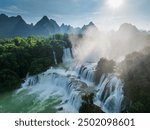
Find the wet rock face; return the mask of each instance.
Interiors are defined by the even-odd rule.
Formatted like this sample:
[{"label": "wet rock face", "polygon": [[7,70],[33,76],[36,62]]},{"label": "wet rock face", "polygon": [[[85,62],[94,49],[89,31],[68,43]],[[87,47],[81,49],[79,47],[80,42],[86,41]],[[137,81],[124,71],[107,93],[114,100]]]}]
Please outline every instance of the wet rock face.
[{"label": "wet rock face", "polygon": [[83,96],[82,97],[83,101],[79,110],[79,113],[103,113],[103,112],[100,107],[99,107],[94,104],[93,103],[94,93],[89,93]]},{"label": "wet rock face", "polygon": [[89,93],[83,96],[82,97],[83,101],[88,104],[93,104],[93,101],[94,93]]},{"label": "wet rock face", "polygon": [[82,103],[82,105],[79,110],[79,113],[105,113],[101,110],[102,109],[94,104],[92,104]]},{"label": "wet rock face", "polygon": [[108,73],[112,73],[114,71],[114,67],[116,63],[112,60],[108,60],[104,58],[101,58],[96,67],[96,69],[94,77],[95,83],[98,84],[102,75],[105,73],[107,74]]}]

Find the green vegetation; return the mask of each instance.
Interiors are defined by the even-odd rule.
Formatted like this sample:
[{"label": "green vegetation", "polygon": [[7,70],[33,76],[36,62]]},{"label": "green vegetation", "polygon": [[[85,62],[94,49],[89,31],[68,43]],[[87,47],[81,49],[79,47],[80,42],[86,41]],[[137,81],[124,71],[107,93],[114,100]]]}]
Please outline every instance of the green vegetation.
[{"label": "green vegetation", "polygon": [[124,90],[125,92],[125,96],[126,96],[130,99],[131,103],[129,110],[129,112],[150,112],[150,47],[146,47],[145,49],[140,52],[134,52],[131,54],[127,55],[124,61],[120,64],[120,68],[122,80],[123,78],[125,82]]},{"label": "green vegetation", "polygon": [[55,65],[55,63],[53,51],[55,51],[56,58],[58,64],[62,62],[63,50],[63,48],[70,47],[71,47],[71,43],[70,42],[67,34],[61,35],[62,34],[58,34],[50,36],[48,38],[31,36],[26,38],[22,38],[18,37],[13,39],[0,39],[0,92],[2,92],[14,89],[20,86],[21,80],[21,79],[25,77],[27,73],[30,73],[30,75],[37,74],[44,71],[50,67]]},{"label": "green vegetation", "polygon": [[[123,102],[123,106],[124,108],[123,112],[133,112],[138,113],[143,112],[147,113],[150,112],[150,47],[146,47],[146,48],[139,52],[134,52],[130,54],[127,55],[124,61],[121,62],[118,66],[121,79],[125,80],[124,81],[124,92],[125,98]],[[102,58],[98,63],[96,68],[95,75],[95,80],[96,84],[98,84],[101,76],[102,76],[103,73],[112,73],[114,70],[115,62],[112,60],[108,60],[104,58]]]},{"label": "green vegetation", "polygon": [[6,69],[5,69],[1,71],[0,72],[0,85],[3,86],[8,86],[6,87],[0,87],[0,91],[3,92],[7,90],[12,90],[18,86],[21,82],[21,81],[18,75],[14,72],[10,70]]},{"label": "green vegetation", "polygon": [[49,67],[51,64],[52,66],[51,60],[50,59],[46,57],[47,58],[39,58],[35,60],[31,63],[31,65],[29,69],[30,74],[34,74],[32,75],[37,74],[38,74],[38,73],[46,71]]}]

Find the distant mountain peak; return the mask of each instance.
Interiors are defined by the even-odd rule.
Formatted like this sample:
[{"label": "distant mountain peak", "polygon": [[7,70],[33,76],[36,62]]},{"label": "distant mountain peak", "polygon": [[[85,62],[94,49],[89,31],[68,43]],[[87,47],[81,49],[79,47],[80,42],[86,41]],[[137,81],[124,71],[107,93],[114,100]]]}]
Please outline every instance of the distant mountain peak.
[{"label": "distant mountain peak", "polygon": [[54,20],[52,19],[49,20],[50,22],[51,23],[57,24],[58,23]]},{"label": "distant mountain peak", "polygon": [[35,26],[37,27],[38,26],[43,26],[45,24],[49,23],[50,20],[49,20],[47,16],[43,16],[36,24]]},{"label": "distant mountain peak", "polygon": [[50,19],[46,16],[44,16],[43,15],[42,20],[48,20]]},{"label": "distant mountain peak", "polygon": [[8,16],[4,14],[0,14],[0,19],[2,19],[3,20],[8,18]]},{"label": "distant mountain peak", "polygon": [[2,13],[1,15],[0,13],[0,17],[8,17],[8,16]]},{"label": "distant mountain peak", "polygon": [[49,18],[47,16],[43,16],[41,20],[38,22],[42,21],[43,22],[49,22]]},{"label": "distant mountain peak", "polygon": [[119,29],[119,31],[131,31],[138,32],[139,31],[136,26],[129,23],[125,23],[121,25]]},{"label": "distant mountain peak", "polygon": [[43,16],[41,20],[37,22],[35,26],[34,27],[34,34],[37,35],[45,35],[46,37],[46,35],[59,33],[60,28],[58,24],[56,23],[57,22],[52,19],[50,19],[46,16]]},{"label": "distant mountain peak", "polygon": [[16,21],[17,19],[19,23],[21,23],[26,24],[26,23],[23,18],[19,15],[16,17]]},{"label": "distant mountain peak", "polygon": [[82,28],[85,28],[95,26],[95,25],[92,21],[88,24],[83,26]]},{"label": "distant mountain peak", "polygon": [[88,25],[84,25],[81,30],[81,33],[83,33],[87,31],[87,30],[92,28],[93,29],[96,31],[97,30],[98,30],[94,23],[92,22],[91,21]]},{"label": "distant mountain peak", "polygon": [[21,19],[23,18],[19,15],[18,14],[16,18]]},{"label": "distant mountain peak", "polygon": [[66,24],[62,23],[61,27],[66,26],[64,25]]},{"label": "distant mountain peak", "polygon": [[59,27],[73,27],[70,25],[65,25],[64,23]]},{"label": "distant mountain peak", "polygon": [[92,21],[87,25],[91,26],[95,26],[95,25]]},{"label": "distant mountain peak", "polygon": [[74,26],[64,24],[63,22],[61,26],[59,26],[55,20],[51,19],[50,20],[47,16],[43,16],[35,25],[31,24],[27,24],[24,20],[20,15],[16,16],[14,16],[8,17],[8,16],[4,14],[0,14],[0,34],[4,34],[0,37],[7,37],[24,36],[34,35],[37,36],[48,36],[50,34],[63,33],[61,34],[67,33],[71,33],[78,34],[83,32],[83,33],[90,27],[94,27],[94,29],[96,28],[95,24],[92,22],[91,22],[87,25],[85,25],[81,28],[77,27],[77,28],[72,27]]}]

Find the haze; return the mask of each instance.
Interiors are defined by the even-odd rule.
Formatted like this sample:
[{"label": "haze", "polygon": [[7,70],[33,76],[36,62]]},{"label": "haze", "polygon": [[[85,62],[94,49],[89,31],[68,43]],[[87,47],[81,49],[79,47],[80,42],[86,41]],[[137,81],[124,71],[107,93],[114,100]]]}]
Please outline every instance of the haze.
[{"label": "haze", "polygon": [[80,26],[80,27],[92,21],[99,27],[99,29],[104,31],[114,29],[118,29],[121,24],[127,22],[127,23],[131,23],[137,26],[141,29],[148,30],[150,30],[150,26],[148,21],[150,21],[150,7],[149,9],[150,1],[148,0],[139,0],[141,1],[133,0],[125,0],[121,3],[120,0],[111,0],[115,2],[109,2],[110,0],[89,0],[91,1],[83,0],[30,0],[1,0],[0,3],[0,13],[4,13],[10,16],[19,15],[23,16],[24,19],[29,23],[36,23],[43,15],[47,15],[48,17],[53,19],[55,20],[60,24],[64,23],[66,24],[70,24],[74,26]]}]

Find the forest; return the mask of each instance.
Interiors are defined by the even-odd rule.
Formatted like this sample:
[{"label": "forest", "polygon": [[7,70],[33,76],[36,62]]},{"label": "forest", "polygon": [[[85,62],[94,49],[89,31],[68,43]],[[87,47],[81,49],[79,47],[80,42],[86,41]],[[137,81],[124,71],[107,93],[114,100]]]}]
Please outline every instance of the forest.
[{"label": "forest", "polygon": [[135,113],[144,112],[150,112],[150,101],[149,103],[150,95],[150,47],[148,47],[150,46],[146,47],[142,50],[138,52],[134,52],[130,54],[127,55],[124,61],[121,62],[119,66],[121,75],[121,77],[124,81],[124,90],[125,94],[129,101],[131,101],[129,105],[129,112],[137,112]]},{"label": "forest", "polygon": [[59,65],[62,61],[63,52],[63,48],[71,47],[71,44],[68,38],[67,34],[62,35],[60,34],[55,34],[57,35],[52,35],[47,38],[43,37],[40,37],[30,36],[26,38],[17,37],[12,39],[0,39],[0,93],[3,92],[12,90],[20,86],[21,83],[23,78],[25,78],[27,74],[34,75],[47,70],[50,66],[54,66],[56,65],[53,52],[55,52],[57,62]]}]

